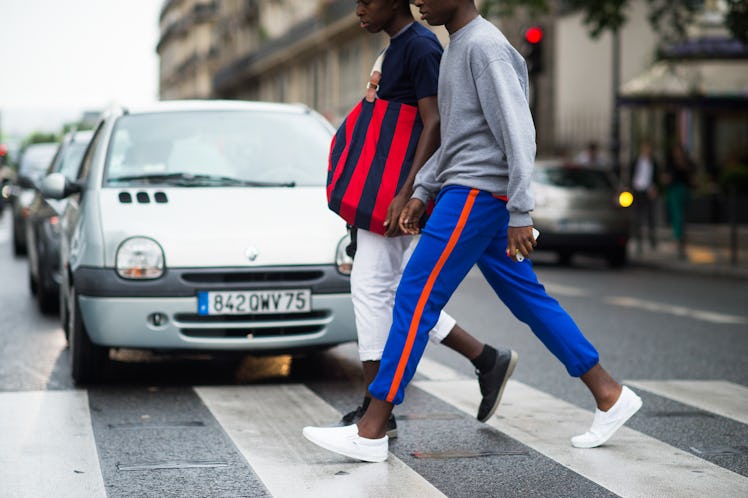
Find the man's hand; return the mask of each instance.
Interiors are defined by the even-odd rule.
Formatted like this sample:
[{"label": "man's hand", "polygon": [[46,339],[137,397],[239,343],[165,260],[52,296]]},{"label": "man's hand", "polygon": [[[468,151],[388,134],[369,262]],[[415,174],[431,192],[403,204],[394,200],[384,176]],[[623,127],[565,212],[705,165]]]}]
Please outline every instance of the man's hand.
[{"label": "man's hand", "polygon": [[405,234],[412,235],[420,233],[420,221],[425,211],[425,205],[421,200],[413,198],[409,200],[400,214],[399,221],[400,228]]},{"label": "man's hand", "polygon": [[522,254],[526,259],[530,255],[537,243],[533,235],[532,226],[525,226],[523,227],[508,227],[507,232],[507,243],[506,255],[516,261],[517,254]]},{"label": "man's hand", "polygon": [[389,206],[384,224],[386,237],[393,237],[402,234],[399,224],[400,215],[404,208],[409,198],[401,193],[395,196]]}]

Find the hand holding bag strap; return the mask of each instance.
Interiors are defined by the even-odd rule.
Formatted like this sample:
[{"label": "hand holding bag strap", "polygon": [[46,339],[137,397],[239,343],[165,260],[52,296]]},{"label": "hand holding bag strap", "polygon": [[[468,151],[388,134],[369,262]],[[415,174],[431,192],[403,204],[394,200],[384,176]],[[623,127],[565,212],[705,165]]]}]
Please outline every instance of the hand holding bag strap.
[{"label": "hand holding bag strap", "polygon": [[387,49],[385,49],[376,59],[370,75],[370,79],[366,87],[366,94],[365,98],[368,102],[372,102],[376,99],[376,95],[379,88],[379,84],[381,80],[382,72],[382,66],[385,54]]}]

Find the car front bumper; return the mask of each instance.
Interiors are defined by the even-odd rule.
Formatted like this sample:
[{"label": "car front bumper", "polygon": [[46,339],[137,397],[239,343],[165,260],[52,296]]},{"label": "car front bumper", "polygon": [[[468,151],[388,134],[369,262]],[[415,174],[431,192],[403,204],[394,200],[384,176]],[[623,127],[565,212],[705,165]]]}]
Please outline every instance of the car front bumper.
[{"label": "car front bumper", "polygon": [[[331,265],[251,268],[169,269],[162,278],[148,281],[135,281],[120,278],[113,269],[82,267],[74,272],[73,280],[80,306],[82,319],[91,341],[101,346],[160,350],[203,350],[248,351],[274,353],[319,348],[356,340],[356,333],[349,279],[341,275]],[[199,315],[198,310],[198,291],[261,290],[267,289],[309,289],[311,293],[311,310],[304,313],[287,313],[228,315]]]},{"label": "car front bumper", "polygon": [[[349,294],[312,295],[312,313],[298,315],[288,314],[282,318],[257,316],[249,317],[220,316],[206,317],[197,315],[197,297],[134,298],[100,297],[79,296],[81,315],[91,341],[101,346],[161,350],[213,350],[228,351],[285,352],[329,346],[356,340],[352,303]],[[152,317],[157,312],[167,319],[158,325],[154,324]]]}]

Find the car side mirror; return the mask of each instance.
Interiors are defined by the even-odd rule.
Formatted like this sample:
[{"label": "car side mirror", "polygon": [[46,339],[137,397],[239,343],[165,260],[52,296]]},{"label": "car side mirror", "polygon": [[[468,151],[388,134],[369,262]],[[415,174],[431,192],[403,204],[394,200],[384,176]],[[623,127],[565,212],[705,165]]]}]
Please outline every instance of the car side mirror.
[{"label": "car side mirror", "polygon": [[79,193],[82,191],[82,187],[76,182],[70,181],[63,173],[52,173],[43,179],[40,189],[44,197],[54,199],[63,199],[75,193]]},{"label": "car side mirror", "polygon": [[16,180],[16,184],[20,187],[26,189],[33,189],[37,188],[36,184],[32,178],[24,174],[20,174]]}]

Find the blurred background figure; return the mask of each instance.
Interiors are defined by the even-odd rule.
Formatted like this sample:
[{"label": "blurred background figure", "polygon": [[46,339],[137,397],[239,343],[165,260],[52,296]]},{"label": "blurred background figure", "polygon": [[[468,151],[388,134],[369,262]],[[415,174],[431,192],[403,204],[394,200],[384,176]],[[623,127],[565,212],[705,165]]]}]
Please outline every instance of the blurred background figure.
[{"label": "blurred background figure", "polygon": [[694,165],[683,145],[678,144],[672,148],[666,171],[663,176],[663,184],[666,189],[667,205],[674,237],[678,245],[678,257],[683,260],[686,256],[685,245],[685,218],[690,199],[690,193],[693,180]]},{"label": "blurred background figure", "polygon": [[658,193],[657,179],[659,178],[659,166],[652,154],[652,145],[647,141],[643,141],[640,146],[638,156],[633,159],[629,171],[631,172],[630,185],[634,195],[634,207],[635,211],[634,222],[634,235],[636,239],[637,252],[641,253],[643,249],[645,231],[651,249],[656,249],[655,222],[655,210]]},{"label": "blurred background figure", "polygon": [[605,159],[601,154],[599,144],[595,141],[590,141],[585,149],[578,153],[575,158],[575,163],[582,165],[602,168],[607,167],[607,163]]}]

